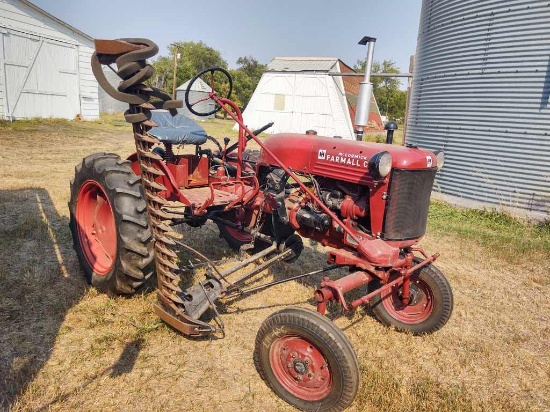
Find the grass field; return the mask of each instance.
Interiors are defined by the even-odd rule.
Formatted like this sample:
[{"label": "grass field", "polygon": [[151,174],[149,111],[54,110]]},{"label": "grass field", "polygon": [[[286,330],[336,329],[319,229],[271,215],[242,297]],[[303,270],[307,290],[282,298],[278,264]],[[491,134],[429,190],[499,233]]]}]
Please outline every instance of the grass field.
[{"label": "grass field", "polygon": [[[108,116],[97,122],[35,121],[0,123],[0,331],[0,410],[27,411],[148,411],[181,410],[198,411],[273,410],[292,411],[291,407],[273,395],[257,375],[252,362],[253,337],[266,316],[288,304],[310,307],[315,282],[291,282],[221,307],[228,335],[223,339],[187,339],[158,320],[151,309],[156,298],[152,284],[135,297],[110,299],[87,285],[78,266],[68,227],[69,182],[81,157],[97,151],[114,152],[126,156],[134,149],[130,129],[121,117]],[[362,384],[353,411],[548,411],[550,407],[550,237],[550,224],[528,225],[496,212],[459,210],[441,203],[431,204],[429,231],[421,243],[430,253],[441,252],[437,264],[450,280],[455,296],[455,310],[447,326],[431,336],[415,337],[383,327],[363,309],[348,317],[332,311],[331,315],[350,339],[360,359]],[[183,228],[186,241],[216,259],[233,256],[211,223],[200,229]],[[295,264],[277,266],[266,275],[266,279],[318,269],[325,263],[323,249],[306,241],[306,250]],[[213,135],[235,137],[231,123],[218,120],[201,123]]]}]

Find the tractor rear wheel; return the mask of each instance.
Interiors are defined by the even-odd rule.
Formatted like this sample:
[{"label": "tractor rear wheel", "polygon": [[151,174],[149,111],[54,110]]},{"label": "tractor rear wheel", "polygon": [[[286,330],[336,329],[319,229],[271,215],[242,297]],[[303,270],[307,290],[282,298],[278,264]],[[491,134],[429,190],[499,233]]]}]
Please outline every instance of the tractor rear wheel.
[{"label": "tractor rear wheel", "polygon": [[[219,229],[220,235],[234,251],[238,252],[243,245],[248,244],[252,241],[252,235],[243,231],[220,223],[216,223]],[[236,210],[231,210],[219,216],[223,219],[237,224],[252,228],[253,226],[251,223],[253,211],[244,209],[240,213],[243,215],[240,219]],[[271,215],[267,215],[267,217],[259,227],[261,233],[272,237],[271,218],[270,220]],[[257,253],[270,246],[269,244],[260,240],[256,240],[254,248],[252,250],[253,253]]]},{"label": "tractor rear wheel", "polygon": [[261,377],[274,392],[285,401],[302,410],[309,411],[342,411],[352,403],[358,390],[360,375],[357,356],[345,334],[330,320],[316,312],[302,308],[290,307],[277,312],[268,317],[261,326],[256,337],[254,356],[255,365]]},{"label": "tractor rear wheel", "polygon": [[147,218],[147,212],[140,178],[133,173],[129,162],[120,160],[117,154],[97,153],[84,158],[75,168],[75,177],[71,184],[71,195],[69,203],[70,217],[70,228],[72,233],[74,248],[87,280],[96,288],[110,295],[134,293],[154,272],[154,257],[152,237]]},{"label": "tractor rear wheel", "polygon": [[[392,326],[401,331],[410,332],[415,335],[432,333],[442,328],[450,317],[453,307],[453,296],[451,286],[441,271],[435,265],[426,265],[413,273],[410,277],[410,301],[408,305],[403,304],[401,286],[386,291],[375,296],[372,301],[372,310],[381,323],[387,326]],[[415,259],[413,265],[421,261]],[[395,277],[390,277],[389,281],[394,281]]]}]

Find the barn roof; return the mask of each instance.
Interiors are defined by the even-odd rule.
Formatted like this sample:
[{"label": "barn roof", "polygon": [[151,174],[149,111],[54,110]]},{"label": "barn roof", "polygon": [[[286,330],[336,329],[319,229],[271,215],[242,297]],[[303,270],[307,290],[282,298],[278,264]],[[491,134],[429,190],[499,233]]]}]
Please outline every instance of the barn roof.
[{"label": "barn roof", "polygon": [[91,41],[95,40],[90,36],[72,26],[50,14],[29,1],[25,0],[19,0],[19,2],[34,10],[48,18],[63,26],[68,29],[74,33],[79,35]]},{"label": "barn roof", "polygon": [[339,59],[331,57],[275,57],[268,65],[268,71],[283,72],[301,72],[305,71],[324,72],[333,72],[338,70],[338,65]]}]

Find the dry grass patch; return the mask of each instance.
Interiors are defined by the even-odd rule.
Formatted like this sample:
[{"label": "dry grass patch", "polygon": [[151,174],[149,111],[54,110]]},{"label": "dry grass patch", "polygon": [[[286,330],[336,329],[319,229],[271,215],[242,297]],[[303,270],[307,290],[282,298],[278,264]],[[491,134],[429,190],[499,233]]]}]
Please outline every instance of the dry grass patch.
[{"label": "dry grass patch", "polygon": [[[111,299],[86,285],[76,260],[68,227],[67,203],[74,166],[83,156],[97,151],[114,152],[126,156],[134,150],[130,127],[114,115],[95,122],[35,121],[0,124],[0,173],[3,177],[0,189],[0,354],[0,408],[16,411],[123,410],[276,410],[289,411],[293,409],[273,395],[257,375],[252,362],[253,339],[260,324],[271,312],[290,304],[309,307],[317,279],[284,284],[241,300],[230,301],[221,307],[228,335],[223,339],[187,339],[158,320],[151,309],[156,299],[152,283],[135,297]],[[422,242],[427,251],[443,253],[437,264],[449,278],[455,294],[455,310],[448,324],[437,334],[418,338],[380,326],[363,308],[349,318],[333,307],[329,314],[350,338],[360,358],[362,385],[352,411],[396,410],[419,411],[547,411],[550,400],[549,371],[550,318],[549,291],[550,234],[548,226],[529,226],[496,214],[461,211],[442,204],[432,205],[429,235]],[[184,239],[216,260],[234,256],[219,237],[214,224],[198,229],[183,227]],[[280,264],[264,275],[264,281],[316,269],[324,265],[324,249],[307,241],[303,256],[293,265]],[[221,141],[225,135],[235,139],[231,121],[216,120],[200,123]]]}]

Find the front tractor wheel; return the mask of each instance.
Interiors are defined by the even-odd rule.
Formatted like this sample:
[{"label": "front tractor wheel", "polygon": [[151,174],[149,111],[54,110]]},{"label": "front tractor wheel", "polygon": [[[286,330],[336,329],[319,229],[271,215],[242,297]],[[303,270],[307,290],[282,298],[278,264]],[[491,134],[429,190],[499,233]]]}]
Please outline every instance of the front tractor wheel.
[{"label": "front tractor wheel", "polygon": [[75,169],[75,177],[71,184],[71,197],[69,202],[70,224],[74,245],[80,264],[88,281],[96,288],[111,295],[120,294],[132,294],[152,275],[154,268],[153,244],[147,218],[146,204],[143,198],[140,178],[133,173],[129,163],[120,160],[119,156],[114,154],[98,153],[85,157]]},{"label": "front tractor wheel", "polygon": [[301,308],[292,307],[284,309],[269,316],[260,327],[256,338],[254,356],[255,365],[261,377],[275,393],[285,401],[302,410],[309,411],[341,411],[351,405],[357,393],[360,377],[357,357],[347,337],[335,324],[325,317],[315,312]]},{"label": "front tractor wheel", "polygon": [[[373,311],[380,322],[388,326],[392,326],[401,331],[410,332],[415,335],[432,333],[442,328],[450,317],[453,307],[453,296],[451,286],[440,270],[433,265],[426,265],[413,273],[410,277],[410,286],[409,305],[404,305],[402,297],[402,286],[396,287],[375,296],[372,302]],[[415,260],[413,265],[421,261]],[[395,277],[390,277],[391,282]]]}]

